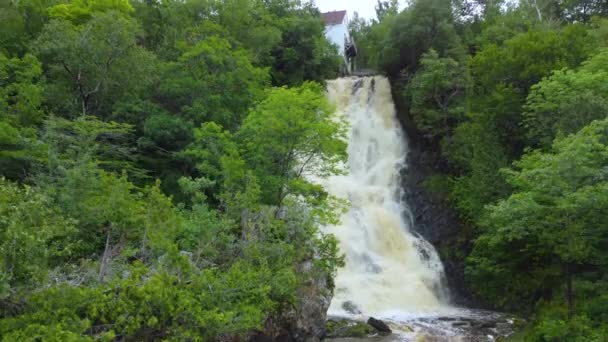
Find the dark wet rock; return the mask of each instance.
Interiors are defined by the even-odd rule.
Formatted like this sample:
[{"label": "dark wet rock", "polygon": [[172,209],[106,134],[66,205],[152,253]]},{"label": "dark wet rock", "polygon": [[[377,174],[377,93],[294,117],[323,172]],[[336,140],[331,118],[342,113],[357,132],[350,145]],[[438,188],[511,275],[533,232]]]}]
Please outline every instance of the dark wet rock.
[{"label": "dark wet rock", "polygon": [[392,333],[392,331],[388,325],[384,322],[378,319],[373,318],[375,317],[370,317],[367,322],[367,323],[378,331],[380,335],[388,335]]},{"label": "dark wet rock", "polygon": [[325,326],[326,316],[333,294],[329,275],[318,275],[313,272],[312,267],[312,261],[308,261],[299,266],[300,271],[310,275],[310,281],[300,286],[298,290],[298,305],[292,315],[292,319],[287,321],[291,324],[287,330],[290,334],[290,341],[319,341],[325,333]]},{"label": "dark wet rock", "polygon": [[356,304],[355,304],[351,301],[347,301],[342,304],[342,308],[347,312],[354,315],[357,315],[362,313],[359,309]]},{"label": "dark wet rock", "polygon": [[357,91],[358,90],[363,87],[364,81],[361,77],[361,79],[359,79],[353,84],[352,95],[354,95]]}]

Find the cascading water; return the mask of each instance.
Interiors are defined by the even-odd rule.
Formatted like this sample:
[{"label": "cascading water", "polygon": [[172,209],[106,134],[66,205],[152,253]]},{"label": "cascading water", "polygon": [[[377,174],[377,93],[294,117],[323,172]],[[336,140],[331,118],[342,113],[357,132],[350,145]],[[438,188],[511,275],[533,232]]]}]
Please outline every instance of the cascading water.
[{"label": "cascading water", "polygon": [[[377,76],[361,78],[344,78],[328,82],[328,98],[336,106],[337,118],[348,123],[350,130],[348,137],[348,160],[344,167],[345,174],[333,176],[320,181],[330,194],[350,202],[350,210],[342,216],[340,225],[324,227],[326,231],[338,237],[340,250],[346,257],[346,266],[338,271],[334,296],[327,314],[331,317],[346,317],[357,320],[372,316],[408,326],[407,332],[400,335],[407,340],[413,340],[421,336],[442,336],[452,342],[454,335],[464,341],[489,341],[489,336],[506,335],[510,325],[500,314],[450,307],[443,280],[443,266],[433,246],[412,231],[413,221],[401,187],[400,172],[407,167],[408,142],[397,120],[389,82],[386,78]],[[472,336],[482,336],[472,340]]]},{"label": "cascading water", "polygon": [[388,80],[384,77],[346,78],[330,81],[328,85],[328,96],[337,108],[337,114],[350,124],[348,151],[347,174],[328,178],[324,185],[330,194],[350,201],[351,208],[343,217],[340,225],[326,228],[339,239],[341,251],[346,255],[346,266],[337,273],[335,294],[330,309],[330,315],[345,315],[357,310],[368,315],[385,316],[396,311],[422,312],[435,311],[448,302],[442,284],[443,268],[435,250],[430,244],[412,233],[407,204],[402,200],[403,194],[400,183],[400,172],[405,166],[408,145],[397,120]]}]

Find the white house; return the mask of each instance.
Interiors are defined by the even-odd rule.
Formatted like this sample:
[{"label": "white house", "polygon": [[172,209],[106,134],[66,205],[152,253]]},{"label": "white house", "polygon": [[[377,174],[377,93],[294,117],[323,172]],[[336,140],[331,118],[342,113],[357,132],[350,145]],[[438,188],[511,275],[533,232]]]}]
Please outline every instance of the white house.
[{"label": "white house", "polygon": [[322,13],[321,15],[325,23],[325,34],[328,40],[338,46],[340,55],[344,58],[345,72],[349,74],[353,72],[354,57],[356,56],[357,52],[356,46],[353,40],[350,36],[348,28],[348,22],[347,11],[337,11]]}]

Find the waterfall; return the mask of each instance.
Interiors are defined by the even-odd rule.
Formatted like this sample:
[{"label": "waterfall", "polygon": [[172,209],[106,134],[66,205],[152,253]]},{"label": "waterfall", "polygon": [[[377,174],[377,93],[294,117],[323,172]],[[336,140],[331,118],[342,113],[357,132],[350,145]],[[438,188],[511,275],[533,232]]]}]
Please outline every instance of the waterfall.
[{"label": "waterfall", "polygon": [[363,78],[344,78],[328,82],[328,98],[336,106],[338,118],[347,122],[351,126],[348,138],[348,161],[344,166],[346,174],[329,177],[322,182],[328,193],[351,202],[350,210],[344,214],[339,225],[324,228],[338,238],[340,250],[346,256],[346,266],[337,272],[335,293],[328,315],[351,316],[358,314],[389,318],[403,315],[433,312],[447,305],[447,293],[442,283],[443,267],[433,246],[412,231],[413,224],[401,185],[400,174],[407,165],[408,142],[397,120],[389,82],[385,77],[376,76]]}]

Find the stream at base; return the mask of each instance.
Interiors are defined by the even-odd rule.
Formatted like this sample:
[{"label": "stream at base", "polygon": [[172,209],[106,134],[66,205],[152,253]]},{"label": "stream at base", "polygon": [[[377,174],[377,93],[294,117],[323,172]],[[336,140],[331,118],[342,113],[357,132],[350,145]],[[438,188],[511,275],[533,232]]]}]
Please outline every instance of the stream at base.
[{"label": "stream at base", "polygon": [[[514,331],[514,325],[517,319],[504,314],[489,311],[460,308],[453,308],[443,312],[420,314],[411,314],[410,318],[402,316],[398,319],[393,319],[386,317],[380,317],[394,332],[388,336],[376,336],[361,338],[330,338],[326,341],[370,341],[387,342],[391,341],[416,342],[492,342],[510,336]],[[346,319],[365,322],[368,317],[360,316],[351,316]],[[328,317],[332,320],[344,319],[344,317]]]},{"label": "stream at base", "polygon": [[338,237],[340,250],[345,256],[346,267],[340,269],[335,280],[336,285],[328,316],[364,321],[371,316],[384,320],[392,326],[394,334],[388,337],[370,339],[381,341],[492,341],[511,332],[512,320],[497,313],[458,308],[451,306],[442,263],[433,246],[416,233],[412,213],[404,199],[400,176],[403,169],[407,168],[408,141],[397,119],[389,82],[384,76],[342,78],[328,82],[328,98],[336,107],[336,118],[349,125],[348,144],[348,160],[344,166],[345,175],[332,176],[321,181],[328,193],[351,203],[349,211],[343,215],[339,225],[326,227],[325,231]]}]

